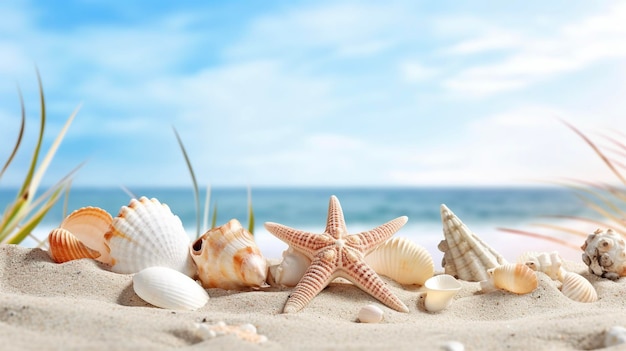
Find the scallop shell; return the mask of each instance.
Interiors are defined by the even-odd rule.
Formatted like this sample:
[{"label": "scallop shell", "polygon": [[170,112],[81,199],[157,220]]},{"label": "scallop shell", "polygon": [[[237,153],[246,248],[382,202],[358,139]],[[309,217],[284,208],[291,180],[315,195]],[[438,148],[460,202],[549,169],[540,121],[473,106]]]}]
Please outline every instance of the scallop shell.
[{"label": "scallop shell", "polygon": [[488,292],[496,289],[500,289],[519,294],[524,294],[529,293],[536,289],[538,285],[538,280],[535,272],[526,265],[519,263],[517,264],[507,264],[488,270],[491,279],[485,281],[481,281],[480,284],[483,291]]},{"label": "scallop shell", "polygon": [[432,257],[426,249],[403,237],[393,237],[379,246],[365,257],[365,262],[379,274],[384,275],[392,279],[401,284],[412,284],[423,285],[426,280],[433,276],[434,272],[434,265]]},{"label": "scallop shell", "polygon": [[279,264],[270,266],[269,270],[274,282],[282,286],[294,287],[300,280],[309,266],[310,266],[311,260],[302,253],[289,246],[289,248],[282,253],[283,259]]},{"label": "scallop shell", "polygon": [[584,252],[582,255],[582,260],[589,268],[589,272],[598,276],[610,279],[615,280],[622,276],[626,276],[626,242],[620,235],[611,229],[602,230],[598,228],[594,233],[589,235],[581,248]]},{"label": "scallop shell", "polygon": [[180,310],[195,310],[204,306],[209,301],[209,296],[206,291],[195,281],[188,276],[178,271],[165,267],[149,267],[133,275],[133,288],[135,292],[140,298],[149,303],[160,308]]},{"label": "scallop shell", "polygon": [[453,276],[446,274],[441,274],[430,278],[423,284],[426,291],[426,296],[424,300],[424,305],[427,311],[434,312],[440,311],[448,307],[452,302],[454,297],[460,290],[462,286]]},{"label": "scallop shell", "polygon": [[78,259],[87,258],[95,259],[101,256],[101,255],[98,251],[90,249],[74,236],[72,233],[65,229],[61,228],[56,228],[51,231],[48,237],[49,245],[49,253],[51,257],[55,262],[60,263]]},{"label": "scallop shell", "polygon": [[251,234],[241,226],[238,220],[233,219],[224,225],[209,230],[194,242],[189,248],[192,257],[198,268],[198,276],[205,288],[239,289],[250,287],[260,287],[266,285],[265,281],[267,276],[267,262],[262,255]]},{"label": "scallop shell", "polygon": [[358,320],[362,323],[378,323],[382,321],[384,314],[383,310],[379,306],[369,304],[361,308],[358,314]]},{"label": "scallop shell", "polygon": [[442,263],[446,274],[452,275],[459,279],[467,281],[483,281],[489,278],[486,270],[508,263],[502,256],[489,246],[471,231],[466,225],[462,223],[458,217],[443,204],[441,206],[441,214],[443,225],[443,232],[445,240],[441,241],[438,247],[440,251],[444,252]]},{"label": "scallop shell", "polygon": [[517,263],[523,263],[533,270],[542,272],[549,276],[552,279],[562,281],[565,272],[562,266],[562,259],[556,251],[551,252],[526,252],[518,257]]},{"label": "scallop shell", "polygon": [[189,276],[195,276],[195,268],[188,250],[190,240],[179,218],[173,214],[168,206],[160,203],[157,199],[149,199],[142,196],[139,200],[133,199],[128,206],[122,206],[118,216],[112,220],[111,229],[105,236],[109,247],[112,260],[112,271],[119,273],[135,273],[152,266],[160,266],[172,268]]},{"label": "scallop shell", "polygon": [[563,276],[563,280],[561,288],[562,293],[569,298],[576,301],[583,302],[595,302],[598,298],[596,290],[590,282],[582,276],[576,273],[570,272],[565,272]]}]

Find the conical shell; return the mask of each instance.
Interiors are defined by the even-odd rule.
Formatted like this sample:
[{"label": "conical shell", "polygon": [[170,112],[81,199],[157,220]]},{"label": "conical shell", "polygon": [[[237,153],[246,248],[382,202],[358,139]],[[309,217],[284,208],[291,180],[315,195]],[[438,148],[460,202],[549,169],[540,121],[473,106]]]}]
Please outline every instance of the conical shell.
[{"label": "conical shell", "polygon": [[474,234],[466,225],[462,223],[458,217],[443,204],[441,206],[441,214],[443,225],[443,232],[445,240],[441,241],[438,247],[444,254],[442,262],[445,272],[459,279],[467,281],[483,281],[489,278],[487,270],[508,263],[503,257]]},{"label": "conical shell", "polygon": [[561,288],[562,293],[569,298],[576,301],[583,302],[595,302],[598,298],[596,290],[590,282],[582,276],[576,273],[570,272],[565,272],[563,276],[563,280]]},{"label": "conical shell", "polygon": [[191,255],[198,268],[198,276],[205,288],[239,289],[265,286],[268,268],[266,260],[262,255],[251,234],[241,226],[238,220],[233,219],[224,225],[207,231],[189,247]]},{"label": "conical shell", "polygon": [[269,271],[275,283],[279,285],[291,287],[296,286],[303,276],[305,272],[311,263],[311,260],[302,253],[289,246],[287,250],[283,251],[283,258],[280,263],[269,267]]},{"label": "conical shell", "polygon": [[51,257],[55,262],[60,263],[83,258],[97,259],[100,255],[100,253],[89,248],[76,238],[72,233],[65,229],[61,228],[56,228],[51,231],[48,237],[49,245],[49,253]]},{"label": "conical shell", "polygon": [[602,230],[598,228],[594,233],[589,235],[581,248],[584,252],[582,255],[583,262],[588,266],[591,273],[601,277],[615,280],[622,276],[626,276],[626,241],[617,233],[611,229]]},{"label": "conical shell", "polygon": [[423,285],[426,280],[434,275],[434,263],[432,257],[426,249],[403,237],[393,237],[382,244],[365,257],[365,262],[379,274],[384,275],[392,279],[401,284],[412,284]]},{"label": "conical shell", "polygon": [[73,212],[62,221],[60,228],[64,228],[70,232],[80,241],[88,247],[102,254],[97,260],[104,263],[110,264],[111,260],[105,238],[105,234],[109,231],[112,221],[112,216],[106,210],[96,207],[83,207]]},{"label": "conical shell", "polygon": [[524,264],[519,263],[517,264],[507,264],[489,270],[490,280],[481,282],[481,286],[484,291],[489,291],[489,286],[518,294],[524,294],[529,293],[536,289],[538,285],[538,280],[535,271],[534,271]]},{"label": "conical shell", "polygon": [[172,213],[167,205],[161,203],[156,199],[148,199],[142,196],[139,200],[133,199],[128,206],[123,206],[118,215],[113,219],[110,231],[105,235],[112,259],[112,271],[119,273],[135,273],[152,266],[160,266],[172,268],[189,276],[195,276],[195,268],[188,250],[190,240],[179,218]]},{"label": "conical shell", "polygon": [[133,276],[133,289],[138,296],[145,301],[155,306],[168,309],[183,310],[195,310],[204,306],[209,301],[209,296],[206,291],[195,281],[186,275],[167,267],[149,267],[137,273]]},{"label": "conical shell", "polygon": [[549,276],[552,279],[562,281],[564,272],[562,265],[562,260],[558,252],[555,251],[551,252],[527,252],[519,256],[517,262],[523,263],[533,270],[542,272]]}]

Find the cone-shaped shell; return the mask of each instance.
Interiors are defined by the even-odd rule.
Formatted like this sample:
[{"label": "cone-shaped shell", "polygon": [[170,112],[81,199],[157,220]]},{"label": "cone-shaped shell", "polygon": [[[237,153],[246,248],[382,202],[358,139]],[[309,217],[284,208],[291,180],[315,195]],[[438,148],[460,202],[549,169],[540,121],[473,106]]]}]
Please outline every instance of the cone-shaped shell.
[{"label": "cone-shaped shell", "polygon": [[467,281],[483,281],[488,279],[487,270],[508,263],[503,257],[474,234],[466,225],[462,223],[458,217],[443,204],[441,206],[441,216],[443,224],[443,232],[445,240],[441,241],[438,247],[444,254],[442,262],[445,272],[459,279]]},{"label": "cone-shaped shell", "polygon": [[504,290],[518,294],[524,294],[529,293],[536,289],[538,285],[538,281],[535,270],[534,271],[524,264],[519,263],[517,264],[507,264],[489,270],[490,280],[481,282],[481,286],[484,291],[489,291],[491,287]]},{"label": "cone-shaped shell", "polygon": [[262,255],[251,234],[241,226],[238,220],[234,219],[219,227],[209,230],[194,242],[189,248],[192,257],[197,266],[199,278],[205,288],[240,289],[265,286],[268,268],[266,260]]},{"label": "cone-shaped shell", "polygon": [[583,262],[589,267],[590,272],[598,276],[610,279],[615,280],[622,276],[626,276],[626,241],[617,233],[611,229],[602,230],[598,228],[594,233],[589,235],[581,248],[584,252],[582,255]]},{"label": "cone-shaped shell", "polygon": [[111,229],[105,236],[109,247],[112,260],[112,271],[119,273],[135,273],[152,266],[160,266],[172,268],[189,276],[195,276],[195,268],[188,250],[190,240],[179,218],[172,213],[167,205],[161,203],[156,199],[149,199],[142,196],[139,200],[133,199],[128,206],[123,206],[117,217],[113,218]]},{"label": "cone-shaped shell", "polygon": [[55,262],[60,263],[83,258],[97,259],[101,255],[98,251],[90,249],[75,237],[72,233],[65,229],[61,228],[56,228],[51,231],[48,237],[49,245],[49,253],[51,257]]},{"label": "cone-shaped shell", "polygon": [[558,252],[555,251],[551,252],[526,252],[518,257],[517,263],[523,263],[533,270],[542,272],[549,276],[552,279],[562,281],[564,272],[565,272],[562,267],[562,260]]},{"label": "cone-shaped shell", "polygon": [[426,296],[424,301],[424,305],[427,311],[432,312],[438,312],[448,307],[452,302],[454,297],[460,290],[462,286],[453,276],[446,274],[441,274],[430,278],[424,283],[424,287],[426,290]]},{"label": "cone-shaped shell", "polygon": [[269,271],[275,283],[279,285],[292,287],[297,285],[300,280],[311,263],[311,260],[302,253],[289,246],[287,250],[283,251],[283,258],[280,263],[269,267]]},{"label": "cone-shaped shell", "polygon": [[133,275],[133,289],[138,296],[145,301],[155,306],[168,309],[183,310],[195,310],[204,306],[210,298],[207,292],[195,281],[186,275],[167,267],[149,267]]},{"label": "cone-shaped shell", "polygon": [[434,263],[431,255],[426,249],[403,237],[393,237],[382,244],[365,257],[365,262],[379,274],[384,275],[392,279],[401,284],[412,284],[423,285],[426,280],[433,276],[434,272]]},{"label": "cone-shaped shell", "polygon": [[563,280],[561,288],[562,293],[569,298],[576,301],[583,302],[595,302],[598,298],[597,293],[595,289],[589,281],[582,276],[576,273],[570,272],[565,272],[563,275]]}]

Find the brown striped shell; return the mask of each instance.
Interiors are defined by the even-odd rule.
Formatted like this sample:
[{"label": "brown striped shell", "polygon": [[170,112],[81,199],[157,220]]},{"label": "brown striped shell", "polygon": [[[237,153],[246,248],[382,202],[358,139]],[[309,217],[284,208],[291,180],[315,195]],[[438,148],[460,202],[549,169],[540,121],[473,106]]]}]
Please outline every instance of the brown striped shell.
[{"label": "brown striped shell", "polygon": [[192,257],[197,266],[198,276],[205,288],[240,289],[265,286],[268,268],[266,260],[262,255],[251,234],[243,228],[238,220],[234,219],[219,227],[208,230],[203,235],[190,245],[189,249]]},{"label": "brown striped shell", "polygon": [[96,259],[102,255],[99,252],[88,247],[75,237],[72,233],[65,229],[61,228],[55,228],[50,233],[48,237],[49,245],[49,253],[52,259],[57,263],[61,263],[73,260],[85,258]]}]

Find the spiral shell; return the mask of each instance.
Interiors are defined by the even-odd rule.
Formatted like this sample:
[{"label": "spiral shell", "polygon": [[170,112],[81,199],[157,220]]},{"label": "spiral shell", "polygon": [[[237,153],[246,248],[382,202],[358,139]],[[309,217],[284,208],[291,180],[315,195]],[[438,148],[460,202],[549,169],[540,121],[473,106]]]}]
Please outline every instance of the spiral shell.
[{"label": "spiral shell", "polygon": [[598,228],[594,233],[589,235],[581,248],[584,252],[582,255],[583,262],[588,266],[591,273],[604,278],[615,280],[622,276],[626,276],[626,242],[620,235],[611,229],[602,230]]},{"label": "spiral shell", "polygon": [[178,271],[165,267],[149,267],[133,275],[133,288],[136,294],[145,301],[155,306],[167,309],[184,310],[195,310],[204,306],[209,301],[209,296],[206,291],[194,280]]},{"label": "spiral shell", "polygon": [[149,267],[156,266],[168,267],[190,276],[195,276],[195,268],[189,254],[188,247],[190,240],[179,218],[173,214],[168,206],[160,203],[157,199],[150,199],[142,197],[138,200],[134,199],[130,201],[129,205],[122,207],[117,217],[113,218],[110,231],[105,235],[112,259],[112,271],[119,273],[135,273]]},{"label": "spiral shell", "polygon": [[563,276],[563,280],[561,288],[561,292],[570,299],[581,302],[595,302],[598,298],[596,290],[590,282],[582,276],[576,273],[570,272],[565,272]]},{"label": "spiral shell", "polygon": [[382,244],[365,257],[365,262],[379,274],[384,275],[392,279],[401,284],[412,284],[423,285],[426,280],[434,275],[434,263],[432,257],[426,249],[403,237],[393,237]]},{"label": "spiral shell", "polygon": [[207,231],[189,247],[190,254],[198,268],[198,276],[205,288],[239,289],[265,286],[268,268],[266,260],[262,255],[251,234],[243,228],[238,220],[233,219],[224,225]]},{"label": "spiral shell", "polygon": [[269,271],[275,283],[279,285],[293,287],[298,283],[311,263],[311,260],[302,253],[289,246],[287,250],[283,251],[283,258],[280,263],[269,267]]},{"label": "spiral shell", "polygon": [[486,292],[496,289],[500,289],[519,294],[524,294],[529,293],[536,289],[538,285],[538,280],[535,271],[534,271],[524,264],[519,263],[517,264],[507,264],[488,270],[488,274],[490,275],[490,279],[485,281],[480,281],[482,290]]}]

